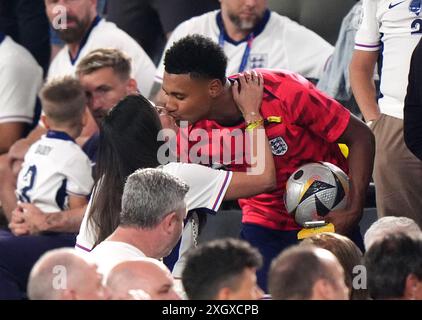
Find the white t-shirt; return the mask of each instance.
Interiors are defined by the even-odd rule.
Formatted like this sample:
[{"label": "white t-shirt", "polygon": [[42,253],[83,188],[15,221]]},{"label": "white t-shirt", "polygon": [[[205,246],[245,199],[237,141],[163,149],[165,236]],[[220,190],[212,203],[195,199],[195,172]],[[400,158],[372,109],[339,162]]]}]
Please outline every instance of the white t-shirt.
[{"label": "white t-shirt", "polygon": [[34,204],[44,212],[56,212],[68,209],[68,195],[87,196],[90,194],[93,184],[91,164],[89,159],[79,146],[75,143],[73,139],[63,132],[53,131],[48,131],[46,135],[42,136],[40,140],[32,144],[25,156],[22,168],[18,175],[16,192],[19,200]]},{"label": "white t-shirt", "polygon": [[103,275],[103,281],[105,282],[110,272],[114,267],[120,263],[125,261],[134,260],[145,257],[145,254],[136,247],[124,242],[112,241],[103,241],[97,246],[92,250],[90,254],[97,266],[97,271]]},{"label": "white t-shirt", "polygon": [[366,51],[380,51],[382,62],[380,90],[381,94],[378,101],[381,113],[401,119],[403,118],[404,99],[407,91],[408,77],[411,56],[422,35],[422,17],[410,12],[409,7],[411,0],[363,0],[363,18],[361,26],[356,35],[355,42],[355,49]]},{"label": "white t-shirt", "polygon": [[[207,211],[213,213],[217,212],[224,197],[232,177],[232,173],[228,171],[216,170],[203,166],[195,164],[179,163],[174,162],[163,166],[162,169],[166,172],[172,174],[188,184],[190,188],[185,198],[186,205],[188,211],[195,210]],[[181,277],[181,271],[184,265],[184,257],[187,251],[195,245],[194,233],[195,231],[195,223],[192,219],[197,221],[197,217],[194,213],[191,219],[189,219],[185,225],[182,236],[179,252],[179,258],[173,270],[173,275],[177,277]],[[89,212],[91,201],[90,201],[83,219],[78,236],[77,235],[76,248],[80,251],[87,252],[91,251],[94,245],[96,237],[96,232],[92,225],[87,223],[87,212]]]},{"label": "white t-shirt", "polygon": [[5,36],[3,41],[0,41],[0,73],[1,77],[0,86],[0,123],[15,122],[33,123],[34,113],[38,91],[41,89],[43,73],[42,69],[37,63],[30,53],[26,49],[15,42],[9,36]]},{"label": "white t-shirt", "polygon": [[112,48],[119,49],[132,59],[132,75],[137,82],[139,90],[144,96],[148,96],[150,92],[156,70],[155,66],[149,57],[136,41],[112,22],[108,22],[103,19],[98,20],[98,17],[94,22],[94,26],[90,32],[85,43],[82,43],[80,50],[75,61],[71,60],[67,45],[60,51],[52,62],[49,69],[48,78],[50,79],[67,75],[73,75],[80,60],[93,50],[101,48]]},{"label": "white t-shirt", "polygon": [[[268,16],[261,24],[256,27],[247,64],[245,69],[261,68],[286,69],[300,74],[308,78],[318,78],[323,70],[328,59],[333,51],[333,47],[316,33],[277,13],[268,11]],[[220,35],[223,30],[220,9],[190,19],[180,24],[172,33],[168,41],[154,80],[161,83],[164,72],[164,61],[165,51],[176,41],[190,34],[200,34],[209,37],[217,43],[220,43]],[[227,38],[223,45],[224,51],[228,58],[227,75],[239,73],[239,68],[247,46],[247,40],[235,42]]]}]

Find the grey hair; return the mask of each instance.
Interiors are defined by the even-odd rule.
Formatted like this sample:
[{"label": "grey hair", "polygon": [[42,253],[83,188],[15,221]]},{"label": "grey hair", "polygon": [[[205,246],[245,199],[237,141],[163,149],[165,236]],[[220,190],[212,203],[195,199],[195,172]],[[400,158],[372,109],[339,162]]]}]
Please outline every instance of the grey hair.
[{"label": "grey hair", "polygon": [[372,224],[366,232],[364,238],[364,246],[367,251],[371,245],[378,240],[381,240],[389,234],[395,234],[401,232],[406,234],[412,237],[413,236],[421,235],[422,233],[420,228],[414,220],[406,217],[387,216],[379,219]]},{"label": "grey hair", "polygon": [[[33,267],[30,274],[27,289],[27,293],[30,300],[58,300],[62,291],[80,284],[80,279],[77,279],[81,265],[86,260],[76,254],[75,248],[61,248],[48,251],[42,255]],[[65,287],[60,286],[55,286],[60,270],[65,272],[63,274],[67,278],[62,280],[62,284],[66,284]]]},{"label": "grey hair", "polygon": [[134,226],[144,228],[152,228],[156,226],[170,213],[185,208],[185,204],[184,199],[190,187],[178,178],[160,169],[155,169],[149,168],[147,169],[141,169],[137,170],[128,177],[124,187],[122,199],[122,210],[120,216],[120,225],[125,226]]}]

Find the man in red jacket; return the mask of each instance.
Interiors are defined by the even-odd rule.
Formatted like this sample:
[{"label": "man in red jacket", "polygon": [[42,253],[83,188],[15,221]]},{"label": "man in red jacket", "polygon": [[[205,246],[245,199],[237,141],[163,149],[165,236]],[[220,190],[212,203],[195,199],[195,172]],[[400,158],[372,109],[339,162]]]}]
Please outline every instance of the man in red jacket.
[{"label": "man in red jacket", "polygon": [[[334,224],[336,232],[355,237],[354,232],[362,241],[358,228],[365,201],[366,190],[372,173],[374,150],[374,138],[367,126],[334,100],[321,93],[309,82],[299,75],[287,71],[262,69],[257,71],[262,74],[264,83],[264,92],[260,114],[254,115],[250,125],[263,121],[271,145],[277,172],[277,190],[271,193],[260,195],[239,201],[243,213],[241,237],[259,249],[264,257],[264,266],[258,273],[259,284],[266,291],[266,276],[271,260],[289,245],[297,242],[297,233],[301,228],[287,212],[283,202],[284,191],[287,179],[297,168],[306,163],[318,161],[325,161],[335,164],[350,174],[350,190],[346,208],[326,215],[323,219]],[[237,77],[245,77],[246,81],[257,76],[256,71],[225,78],[227,59],[221,48],[209,39],[198,35],[184,37],[174,44],[166,53],[163,89],[166,94],[166,111],[178,122],[185,120],[189,122],[189,134],[197,129],[204,129],[208,132],[211,143],[208,155],[201,154],[201,159],[218,159],[212,151],[224,149],[212,147],[222,143],[221,140],[212,141],[212,130],[225,128],[227,136],[236,129],[245,130],[244,120],[233,99],[231,86],[238,86]],[[345,159],[337,144],[344,143],[349,147],[349,158]],[[245,165],[229,165],[229,170],[245,170]],[[236,162],[236,154],[232,151],[230,163]],[[185,138],[181,129],[179,139]],[[189,141],[188,146],[192,148],[194,141]],[[185,150],[179,150],[182,159]],[[235,139],[232,134],[228,139]]]}]

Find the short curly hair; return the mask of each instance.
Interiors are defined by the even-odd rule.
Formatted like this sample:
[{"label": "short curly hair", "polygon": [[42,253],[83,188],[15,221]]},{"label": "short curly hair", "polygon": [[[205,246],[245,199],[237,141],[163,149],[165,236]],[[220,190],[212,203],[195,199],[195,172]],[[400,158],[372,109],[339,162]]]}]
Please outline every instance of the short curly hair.
[{"label": "short curly hair", "polygon": [[192,78],[217,79],[225,83],[226,77],[227,58],[222,48],[216,43],[209,38],[196,34],[182,38],[174,43],[166,52],[164,60],[165,70],[167,73],[174,74],[189,74]]}]

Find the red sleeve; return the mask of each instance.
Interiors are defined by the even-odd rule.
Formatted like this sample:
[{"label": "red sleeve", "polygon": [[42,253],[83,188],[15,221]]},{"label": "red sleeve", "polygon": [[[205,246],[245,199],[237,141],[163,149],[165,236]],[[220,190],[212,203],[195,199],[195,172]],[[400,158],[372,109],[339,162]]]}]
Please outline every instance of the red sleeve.
[{"label": "red sleeve", "polygon": [[338,102],[315,88],[315,86],[303,78],[303,81],[294,81],[290,84],[288,90],[289,92],[288,96],[283,98],[282,102],[287,110],[287,117],[291,118],[286,120],[295,125],[306,128],[323,139],[334,143],[344,132],[349,122],[350,116],[350,112]]}]

